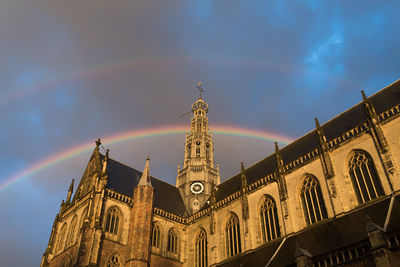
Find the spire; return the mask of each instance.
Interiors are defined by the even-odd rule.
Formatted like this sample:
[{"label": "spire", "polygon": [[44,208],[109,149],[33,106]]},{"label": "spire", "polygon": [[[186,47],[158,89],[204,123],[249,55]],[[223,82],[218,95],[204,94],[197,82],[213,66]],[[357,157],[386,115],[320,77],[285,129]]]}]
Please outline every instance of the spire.
[{"label": "spire", "polygon": [[138,184],[138,186],[152,186],[151,183],[149,168],[150,157],[148,155],[146,158],[146,164],[144,170],[142,174],[142,176]]},{"label": "spire", "polygon": [[74,184],[74,180],[73,178],[69,188],[67,196],[67,201],[65,202],[69,203],[71,199],[71,197],[73,193]]}]

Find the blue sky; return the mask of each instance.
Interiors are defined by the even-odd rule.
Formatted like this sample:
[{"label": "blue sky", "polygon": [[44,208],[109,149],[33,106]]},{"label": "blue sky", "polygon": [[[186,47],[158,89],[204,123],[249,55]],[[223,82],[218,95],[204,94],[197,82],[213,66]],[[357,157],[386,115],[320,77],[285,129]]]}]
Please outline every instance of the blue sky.
[{"label": "blue sky", "polygon": [[[45,158],[76,145],[124,131],[171,124],[189,124],[189,117],[176,118],[187,111],[197,94],[195,87],[197,81],[203,81],[206,99],[210,105],[209,119],[211,124],[227,124],[299,137],[313,129],[315,116],[323,123],[361,100],[361,89],[370,95],[400,78],[400,50],[399,17],[400,5],[399,1],[319,1],[193,0],[138,1],[116,0],[59,1],[41,0],[2,0],[0,4],[0,120],[0,181]],[[87,153],[40,172],[0,192],[0,259],[3,266],[38,266],[48,241],[52,223],[72,178],[80,179],[91,153]],[[134,141],[108,147],[113,158],[139,169],[143,168],[146,154],[152,155],[151,174],[175,184],[176,166],[182,162],[184,135]],[[222,180],[227,179],[239,170],[241,160],[248,166],[273,152],[273,143],[244,138],[215,136],[215,157],[221,165]]]}]

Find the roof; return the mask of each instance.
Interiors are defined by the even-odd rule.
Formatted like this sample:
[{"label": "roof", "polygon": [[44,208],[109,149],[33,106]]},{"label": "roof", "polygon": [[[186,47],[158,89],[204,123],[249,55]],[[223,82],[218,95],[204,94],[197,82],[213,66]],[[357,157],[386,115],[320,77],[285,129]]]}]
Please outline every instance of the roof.
[{"label": "roof", "polygon": [[[108,181],[106,187],[124,195],[132,197],[134,188],[138,185],[142,172],[110,158],[108,161],[107,166]],[[159,179],[151,177],[151,183],[154,189],[154,206],[163,210],[180,216],[184,215],[186,208],[178,188]]]},{"label": "roof", "polygon": [[[321,125],[328,142],[367,120],[367,116],[365,111],[363,102],[361,102],[325,123]],[[284,164],[285,165],[312,151],[319,146],[319,138],[315,129],[282,148],[280,151]],[[388,86],[369,97],[374,107],[377,114],[381,113],[400,103],[400,80],[399,80]],[[245,170],[248,183],[248,185],[267,175],[273,173],[276,169],[275,153],[268,156]],[[220,184],[216,193],[216,201],[221,200],[230,195],[238,191],[241,187],[240,172],[238,174]]]},{"label": "roof", "polygon": [[[368,235],[366,230],[368,222],[368,215],[371,221],[379,226],[383,227],[389,207],[390,198],[384,197],[343,216],[325,220],[288,237],[275,257],[269,266],[287,266],[297,263],[295,258],[297,243],[300,248],[309,252],[312,256],[316,256],[348,246],[368,239]],[[277,249],[283,239],[279,239],[219,264],[216,266],[265,266]],[[395,198],[395,206],[393,208],[390,220],[390,225],[399,227],[400,215],[400,195]],[[394,226],[391,230],[395,230]]]}]

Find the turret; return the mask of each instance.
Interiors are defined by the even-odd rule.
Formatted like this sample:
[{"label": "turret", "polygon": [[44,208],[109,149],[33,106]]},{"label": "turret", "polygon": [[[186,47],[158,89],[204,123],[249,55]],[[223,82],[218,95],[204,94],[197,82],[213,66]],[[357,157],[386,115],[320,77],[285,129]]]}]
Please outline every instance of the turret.
[{"label": "turret", "polygon": [[129,248],[128,257],[126,262],[128,267],[145,267],[150,266],[150,253],[151,249],[150,244],[151,235],[153,200],[154,192],[151,181],[149,166],[150,158],[147,156],[146,164],[141,177],[137,186],[135,187],[133,195],[133,205],[130,216],[130,221],[128,243]]}]

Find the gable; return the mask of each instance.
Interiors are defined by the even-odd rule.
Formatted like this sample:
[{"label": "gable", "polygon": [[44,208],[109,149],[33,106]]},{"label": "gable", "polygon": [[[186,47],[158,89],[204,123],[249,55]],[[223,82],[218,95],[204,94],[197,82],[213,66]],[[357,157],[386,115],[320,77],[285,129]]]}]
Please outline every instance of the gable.
[{"label": "gable", "polygon": [[94,188],[92,187],[96,184],[96,179],[101,176],[102,162],[98,148],[96,147],[92,154],[87,166],[78,186],[75,194],[73,200],[82,198],[84,196]]}]

